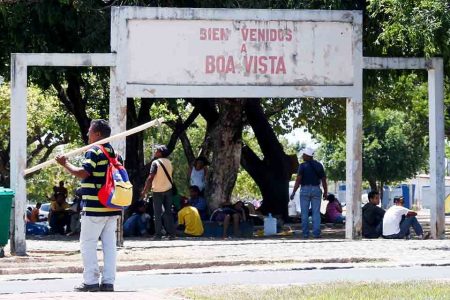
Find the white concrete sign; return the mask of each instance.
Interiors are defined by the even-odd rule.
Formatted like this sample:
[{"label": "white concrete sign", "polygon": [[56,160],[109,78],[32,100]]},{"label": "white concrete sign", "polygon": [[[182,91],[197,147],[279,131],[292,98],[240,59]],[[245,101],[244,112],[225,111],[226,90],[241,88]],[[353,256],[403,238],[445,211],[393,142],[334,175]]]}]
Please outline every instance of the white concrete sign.
[{"label": "white concrete sign", "polygon": [[267,85],[306,86],[353,85],[352,23],[339,22],[270,21],[200,20],[128,20],[127,55],[128,59],[127,84],[175,85]]}]

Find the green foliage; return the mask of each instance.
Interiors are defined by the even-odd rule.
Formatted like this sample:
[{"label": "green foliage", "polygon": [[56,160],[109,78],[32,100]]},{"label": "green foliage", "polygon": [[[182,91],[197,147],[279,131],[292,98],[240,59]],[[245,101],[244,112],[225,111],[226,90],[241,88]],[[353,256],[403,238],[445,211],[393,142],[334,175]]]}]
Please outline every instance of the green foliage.
[{"label": "green foliage", "polygon": [[429,56],[443,55],[447,61],[450,53],[450,46],[448,42],[450,39],[450,7],[448,1],[438,0],[369,0],[368,10],[370,18],[378,20],[381,31],[376,42],[382,45],[383,54],[393,56]]},{"label": "green foliage", "polygon": [[[420,134],[421,129],[419,124],[415,123],[406,113],[385,109],[375,109],[369,113],[364,129],[363,148],[363,179],[374,182],[390,183],[407,179],[412,177],[425,167],[427,159],[427,153],[426,140],[425,136]],[[328,177],[333,180],[345,180],[345,142],[342,138],[334,141],[323,138],[320,138],[321,146],[318,153],[319,157],[323,162],[328,174]]]},{"label": "green foliage", "polygon": [[[81,142],[78,138],[77,124],[64,110],[60,102],[52,91],[43,91],[33,84],[28,90],[28,103],[27,110],[28,120],[27,125],[28,145],[27,152],[29,159],[29,166],[34,164],[47,157],[53,149],[57,145],[71,141],[76,144]],[[62,180],[71,181],[69,176],[64,175],[60,167],[54,166],[43,170],[27,178],[27,191],[30,199],[35,200],[45,201],[46,196],[50,195],[52,188],[58,181]],[[9,85],[4,84],[0,86],[0,133],[4,136],[9,136],[10,116],[10,92]],[[9,139],[3,139],[0,143],[1,149],[8,150]],[[38,147],[42,147],[42,151],[37,151]]]},{"label": "green foliage", "polygon": [[[184,298],[188,299],[207,300],[211,299],[220,300],[237,300],[241,299],[256,300],[276,300],[293,299],[304,300],[319,299],[323,300],[342,299],[408,299],[412,300],[431,299],[447,299],[450,289],[447,282],[424,281],[410,282],[383,282],[377,283],[371,282],[367,283],[361,282],[341,282],[321,284],[307,285],[271,286],[247,286],[243,285],[239,286],[211,286],[199,288],[192,288],[181,290],[179,292]],[[223,293],[226,288],[229,292]]]}]

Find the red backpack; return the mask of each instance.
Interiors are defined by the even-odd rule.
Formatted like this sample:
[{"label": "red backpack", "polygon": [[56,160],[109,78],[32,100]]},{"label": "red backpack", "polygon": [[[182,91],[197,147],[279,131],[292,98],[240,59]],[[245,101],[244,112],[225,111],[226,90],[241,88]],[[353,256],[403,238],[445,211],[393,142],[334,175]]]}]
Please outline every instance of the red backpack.
[{"label": "red backpack", "polygon": [[104,185],[99,189],[98,196],[99,200],[102,205],[108,208],[116,208],[120,209],[124,208],[128,206],[132,203],[133,187],[129,180],[127,172],[123,166],[118,160],[117,157],[111,157],[106,149],[102,145],[98,145],[101,150],[109,160],[106,173],[106,181]]}]

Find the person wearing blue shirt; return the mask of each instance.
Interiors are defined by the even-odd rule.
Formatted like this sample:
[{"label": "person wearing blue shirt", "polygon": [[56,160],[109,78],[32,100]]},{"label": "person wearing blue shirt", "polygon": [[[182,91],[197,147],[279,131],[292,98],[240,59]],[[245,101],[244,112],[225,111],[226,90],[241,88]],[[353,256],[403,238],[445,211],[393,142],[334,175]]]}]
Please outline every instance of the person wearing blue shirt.
[{"label": "person wearing blue shirt", "polygon": [[146,201],[140,200],[135,204],[136,210],[124,223],[123,228],[124,236],[142,236],[146,235],[149,224],[150,216],[146,212]]},{"label": "person wearing blue shirt", "polygon": [[188,200],[189,204],[190,205],[196,208],[197,208],[198,211],[202,220],[207,220],[208,218],[207,208],[207,204],[206,200],[202,197],[200,195],[200,190],[198,186],[193,185],[192,187],[191,185],[189,189],[190,193],[190,199]]},{"label": "person wearing blue shirt", "polygon": [[308,147],[304,151],[302,157],[304,161],[299,167],[297,177],[292,194],[289,199],[293,199],[299,186],[301,185],[300,194],[301,217],[303,237],[305,238],[309,238],[309,211],[311,206],[312,214],[313,234],[314,238],[320,238],[321,231],[320,226],[321,219],[320,214],[321,201],[322,191],[319,184],[322,184],[323,190],[323,198],[326,199],[328,191],[326,177],[324,169],[321,163],[313,159],[314,154],[314,150]]}]

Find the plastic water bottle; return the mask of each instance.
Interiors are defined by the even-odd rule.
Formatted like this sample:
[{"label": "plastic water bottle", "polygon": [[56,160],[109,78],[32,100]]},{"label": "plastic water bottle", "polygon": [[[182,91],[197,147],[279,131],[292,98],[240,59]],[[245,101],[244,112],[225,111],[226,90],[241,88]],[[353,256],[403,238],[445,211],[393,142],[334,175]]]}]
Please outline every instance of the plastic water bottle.
[{"label": "plastic water bottle", "polygon": [[274,235],[277,233],[277,227],[276,229],[277,223],[277,219],[272,217],[271,213],[270,213],[267,215],[269,216],[264,218],[264,234],[265,236]]},{"label": "plastic water bottle", "polygon": [[290,217],[294,217],[297,216],[296,204],[294,200],[290,200],[288,204],[288,214]]}]

